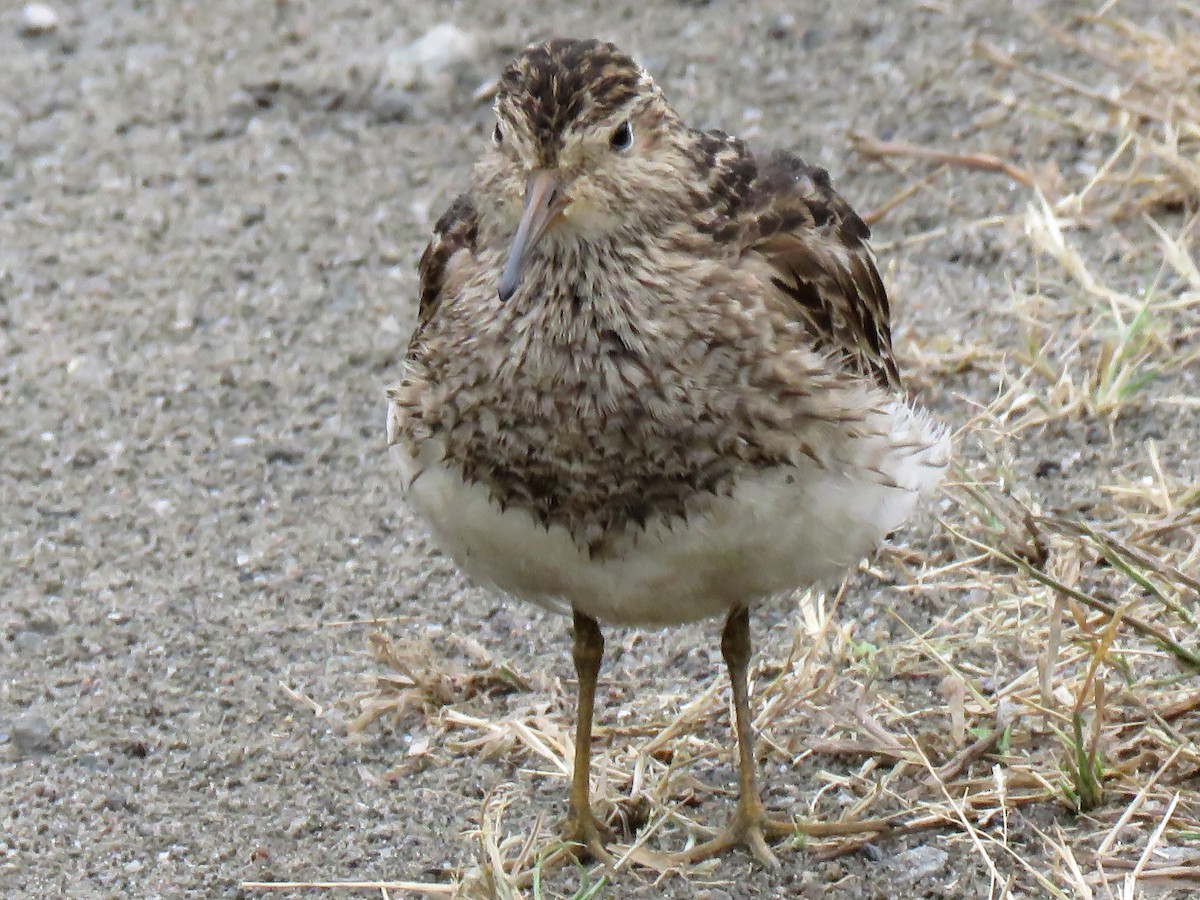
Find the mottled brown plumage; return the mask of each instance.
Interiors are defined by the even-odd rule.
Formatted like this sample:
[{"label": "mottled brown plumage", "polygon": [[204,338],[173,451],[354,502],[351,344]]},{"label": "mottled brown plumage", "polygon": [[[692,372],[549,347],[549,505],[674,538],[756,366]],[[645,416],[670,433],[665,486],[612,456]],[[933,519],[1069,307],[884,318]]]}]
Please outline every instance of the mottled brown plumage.
[{"label": "mottled brown plumage", "polygon": [[765,861],[772,858],[763,836],[773,833],[754,788],[745,681],[750,603],[837,575],[872,549],[937,481],[946,463],[946,434],[906,404],[892,350],[888,299],[867,243],[869,229],[832,187],[827,173],[784,151],[756,157],[736,137],[687,128],[646,72],[609,43],[559,40],[529,47],[499,79],[493,146],[477,165],[471,186],[441,217],[420,263],[420,310],[402,382],[389,391],[389,438],[398,448],[408,500],[428,518],[442,545],[468,572],[512,594],[574,615],[581,690],[579,748],[569,834],[600,855],[600,832],[587,806],[587,746],[602,621],[663,625],[727,613],[723,651],[733,679],[742,769],[742,799],[733,829],[705,853],[744,841]]}]

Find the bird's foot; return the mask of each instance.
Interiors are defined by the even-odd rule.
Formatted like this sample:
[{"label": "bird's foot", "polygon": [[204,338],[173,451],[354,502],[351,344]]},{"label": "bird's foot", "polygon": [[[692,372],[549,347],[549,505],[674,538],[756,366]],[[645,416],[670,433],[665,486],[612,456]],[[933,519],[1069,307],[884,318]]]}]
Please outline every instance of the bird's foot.
[{"label": "bird's foot", "polygon": [[590,809],[585,807],[582,811],[572,808],[561,830],[563,840],[574,848],[578,848],[576,854],[610,866],[613,862],[613,858],[604,847],[610,837],[609,830],[597,819]]},{"label": "bird's foot", "polygon": [[718,856],[738,846],[745,846],[763,866],[773,870],[779,868],[779,863],[768,842],[795,835],[804,829],[795,823],[768,817],[761,803],[739,804],[738,810],[729,826],[713,838],[676,855],[679,862],[688,865]]}]

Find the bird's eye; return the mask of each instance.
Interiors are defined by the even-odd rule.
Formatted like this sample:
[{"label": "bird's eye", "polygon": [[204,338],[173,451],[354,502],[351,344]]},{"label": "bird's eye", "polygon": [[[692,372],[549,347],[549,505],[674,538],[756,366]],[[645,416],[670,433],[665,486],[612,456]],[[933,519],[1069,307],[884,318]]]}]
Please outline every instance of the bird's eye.
[{"label": "bird's eye", "polygon": [[501,126],[498,121],[495,125],[492,137],[493,142],[496,146],[500,146],[502,144],[503,134]]},{"label": "bird's eye", "polygon": [[621,124],[613,133],[610,139],[610,145],[614,150],[621,151],[629,150],[633,142],[633,132],[630,123],[627,121]]}]

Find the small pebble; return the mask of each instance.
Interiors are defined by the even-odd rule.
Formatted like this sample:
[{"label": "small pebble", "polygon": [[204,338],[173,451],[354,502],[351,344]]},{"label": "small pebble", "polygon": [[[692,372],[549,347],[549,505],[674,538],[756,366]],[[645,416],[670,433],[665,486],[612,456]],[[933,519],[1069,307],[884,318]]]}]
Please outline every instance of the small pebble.
[{"label": "small pebble", "polygon": [[892,862],[892,867],[903,875],[907,881],[914,882],[938,874],[945,869],[948,859],[948,853],[940,848],[928,845],[922,845],[910,849],[898,855]]},{"label": "small pebble", "polygon": [[768,27],[767,33],[769,37],[778,40],[783,40],[791,35],[796,25],[796,16],[790,13],[784,13],[777,15]]},{"label": "small pebble", "polygon": [[813,49],[825,43],[830,38],[830,33],[828,29],[817,26],[808,28],[801,36],[801,43],[804,49]]},{"label": "small pebble", "polygon": [[58,742],[54,739],[50,724],[44,717],[28,714],[15,721],[12,725],[8,739],[20,754],[49,753],[56,748]]},{"label": "small pebble", "polygon": [[410,92],[395,88],[389,89],[385,87],[374,92],[370,99],[370,110],[379,122],[400,122],[410,118],[414,108],[413,98]]},{"label": "small pebble", "polygon": [[129,805],[126,797],[121,792],[113,790],[105,795],[102,806],[109,811],[120,811],[126,809]]},{"label": "small pebble", "polygon": [[18,652],[32,656],[38,654],[42,649],[45,643],[45,637],[32,629],[23,629],[16,632],[13,638],[13,646]]},{"label": "small pebble", "polygon": [[1034,474],[1038,479],[1046,478],[1061,471],[1061,465],[1058,461],[1049,459],[1043,459],[1038,462],[1035,468]]},{"label": "small pebble", "polygon": [[108,770],[108,763],[98,755],[93,753],[86,753],[79,756],[76,761],[77,765],[86,770],[92,772],[102,772]]},{"label": "small pebble", "polygon": [[435,26],[421,37],[403,47],[391,51],[384,62],[381,83],[394,88],[409,89],[435,82],[452,68],[475,58],[478,43],[474,36],[449,23],[442,23]]},{"label": "small pebble", "polygon": [[243,210],[241,221],[243,227],[248,228],[265,220],[267,212],[264,206],[258,205],[254,205]]},{"label": "small pebble", "polygon": [[20,23],[20,33],[24,36],[37,36],[47,34],[56,30],[59,23],[58,14],[50,5],[42,3],[28,3],[22,8]]}]

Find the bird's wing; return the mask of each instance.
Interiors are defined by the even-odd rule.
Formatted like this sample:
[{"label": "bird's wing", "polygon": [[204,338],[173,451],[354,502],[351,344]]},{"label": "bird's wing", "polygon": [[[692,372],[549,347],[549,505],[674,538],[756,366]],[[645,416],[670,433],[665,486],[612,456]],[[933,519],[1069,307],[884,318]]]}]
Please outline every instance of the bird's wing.
[{"label": "bird's wing", "polygon": [[[452,294],[463,271],[474,257],[478,229],[476,210],[470,195],[465,193],[456,198],[435,224],[432,236],[419,261],[418,321],[409,340],[407,357],[410,366],[416,362],[429,324],[448,295]],[[412,398],[405,390],[410,385],[407,373],[404,380],[388,388],[387,437],[389,447],[398,442],[411,424]]]},{"label": "bird's wing", "polygon": [[806,165],[797,155],[778,151],[765,158],[759,166],[746,211],[746,250],[761,254],[777,272],[772,284],[794,302],[818,345],[836,352],[852,370],[890,390],[900,390],[901,382],[892,349],[889,302],[869,246],[870,229],[833,188],[826,170]]},{"label": "bird's wing", "polygon": [[433,316],[442,300],[447,285],[447,281],[455,267],[463,264],[462,254],[473,255],[477,236],[477,216],[474,202],[469,194],[464,193],[458,196],[436,223],[433,234],[419,261],[419,307],[417,332]]},{"label": "bird's wing", "polygon": [[847,369],[892,391],[900,391],[901,379],[893,356],[888,299],[869,246],[869,228],[833,188],[826,170],[810,166],[795,154],[777,151],[757,161],[740,142],[717,131],[700,134],[710,187],[706,213],[717,230],[724,221],[725,237],[737,244],[742,255],[757,254],[771,265],[773,285],[790,316],[803,323],[817,348],[836,355]]}]

